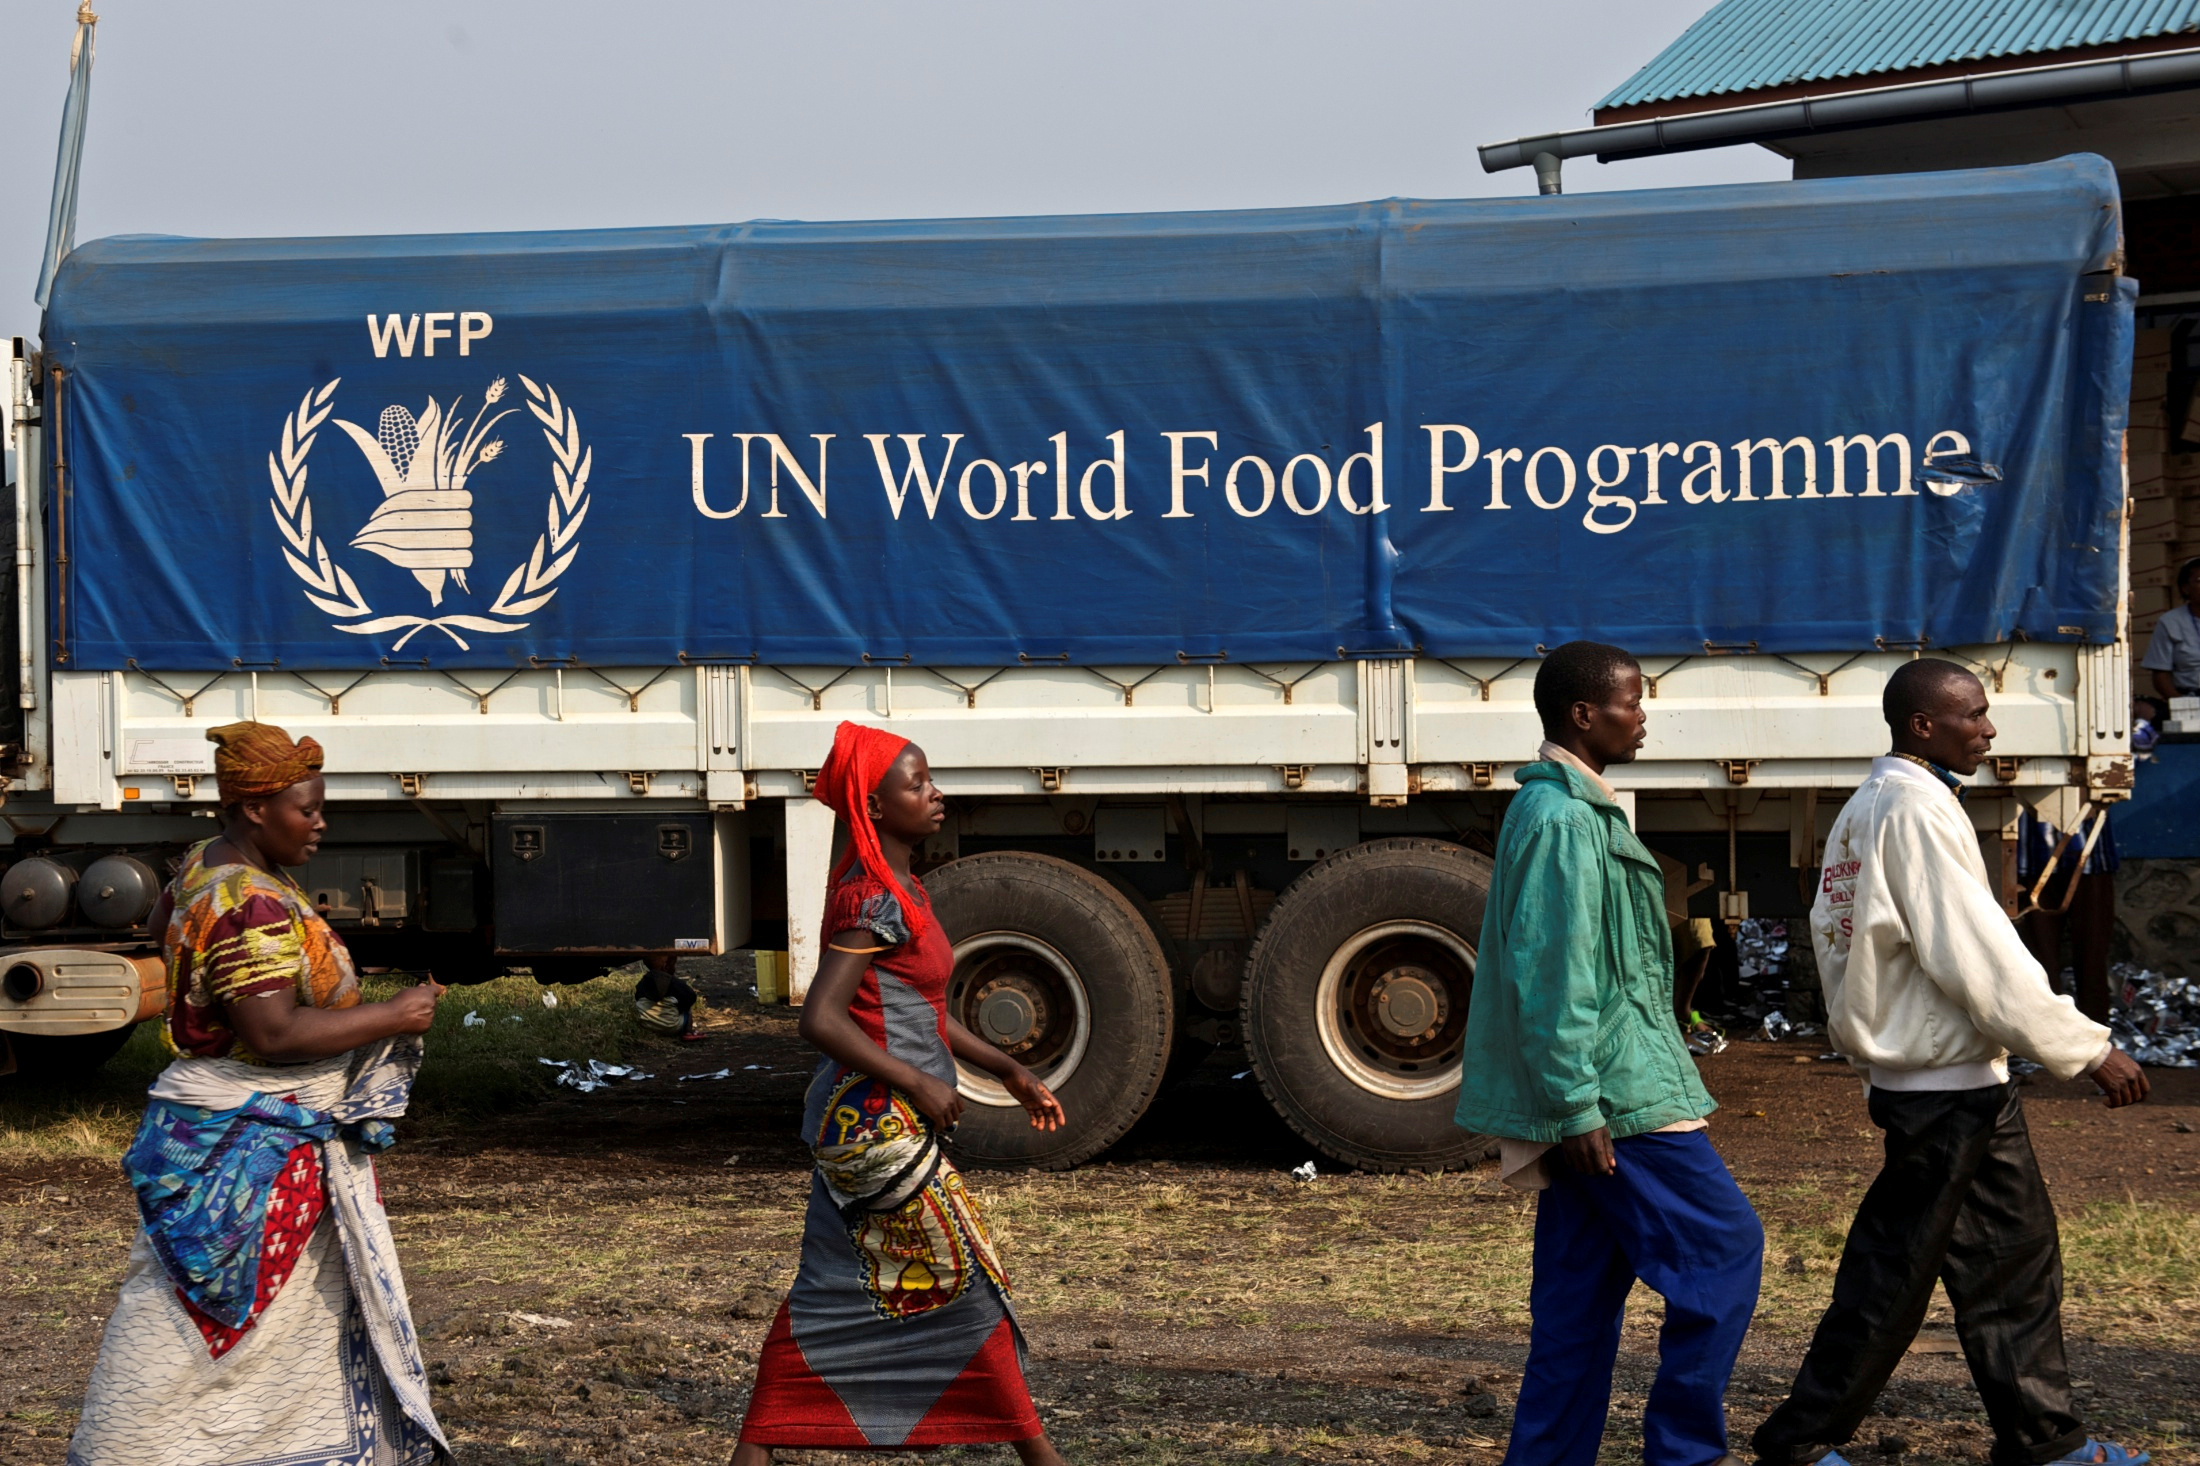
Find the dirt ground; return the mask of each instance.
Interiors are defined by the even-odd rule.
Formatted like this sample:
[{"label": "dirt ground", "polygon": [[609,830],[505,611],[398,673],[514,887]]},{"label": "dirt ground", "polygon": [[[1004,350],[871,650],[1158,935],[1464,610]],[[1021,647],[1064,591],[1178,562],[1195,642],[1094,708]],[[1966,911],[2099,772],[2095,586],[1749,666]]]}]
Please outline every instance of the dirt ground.
[{"label": "dirt ground", "polygon": [[[974,1179],[1002,1240],[1031,1348],[1030,1381],[1050,1428],[1072,1461],[1496,1463],[1524,1356],[1530,1203],[1495,1188],[1493,1170],[1441,1177],[1287,1176],[1312,1153],[1278,1121],[1229,1055],[1178,1085],[1105,1161],[1065,1175],[983,1173]],[[586,1096],[562,1094],[476,1122],[417,1114],[380,1168],[445,1426],[465,1463],[722,1462],[731,1451],[758,1345],[792,1271],[808,1170],[793,1133],[810,1061],[788,1011],[757,1008],[736,962],[703,978],[712,1005],[703,1043],[638,1040],[630,1052],[659,1078]],[[2094,1430],[2179,1461],[2200,1404],[2200,1071],[2154,1071],[2150,1103],[2111,1114],[2084,1084],[2032,1083],[2027,1112],[2064,1227],[2071,1361]],[[1729,1399],[1738,1444],[1782,1396],[1829,1287],[1849,1209],[1877,1166],[1877,1143],[1854,1079],[1809,1041],[1735,1044],[1702,1066],[1721,1108],[1710,1133],[1768,1224],[1766,1291]],[[130,1193],[109,1156],[0,1160],[0,1462],[60,1463],[135,1222]],[[1983,1462],[1990,1439],[1941,1303],[1851,1450],[1861,1462]],[[1629,1314],[1604,1458],[1640,1459],[1639,1415],[1655,1364],[1656,1299],[1639,1289]],[[934,1451],[931,1460],[1013,1460],[1005,1446]],[[879,1459],[785,1451],[789,1462]],[[724,1068],[731,1079],[678,1082],[674,1076]]]}]

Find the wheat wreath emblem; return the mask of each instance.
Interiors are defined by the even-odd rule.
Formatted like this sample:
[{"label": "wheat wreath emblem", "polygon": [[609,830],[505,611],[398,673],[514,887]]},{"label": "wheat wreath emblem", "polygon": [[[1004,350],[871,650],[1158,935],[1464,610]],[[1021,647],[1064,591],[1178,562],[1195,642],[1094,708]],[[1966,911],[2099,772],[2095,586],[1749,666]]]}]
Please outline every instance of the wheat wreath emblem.
[{"label": "wheat wreath emblem", "polygon": [[[402,629],[393,651],[430,627],[450,637],[462,649],[471,649],[461,632],[502,633],[525,629],[528,618],[553,598],[557,582],[578,553],[576,540],[589,506],[587,487],[593,453],[580,442],[576,415],[554,391],[521,375],[529,411],[541,425],[553,459],[546,528],[484,614],[377,615],[351,575],[331,557],[315,526],[307,484],[308,455],[329,414],[340,377],[305,395],[284,421],[279,448],[267,460],[274,493],[269,505],[285,541],[284,556],[312,604],[336,619],[335,629],[364,636]],[[435,455],[421,467],[432,476],[432,489],[385,483],[386,502],[355,542],[402,565],[463,566],[470,558],[470,499],[462,493],[466,473],[500,455],[501,440],[482,441],[507,409],[481,427],[481,415],[502,400],[507,385],[501,376],[489,387],[471,425],[455,445],[447,441],[456,428],[458,402],[440,410],[433,401],[419,423],[400,410],[401,426],[412,439],[398,450],[406,462],[395,471],[406,478],[421,454]],[[416,558],[387,553],[376,545],[405,544],[405,528],[377,528],[377,521],[400,525],[424,520],[455,519],[465,554],[454,560],[447,551]],[[414,572],[440,605],[443,568]],[[391,513],[409,502],[430,506],[410,513]],[[464,589],[463,570],[454,570],[451,577]],[[342,423],[358,439],[366,435]]]}]

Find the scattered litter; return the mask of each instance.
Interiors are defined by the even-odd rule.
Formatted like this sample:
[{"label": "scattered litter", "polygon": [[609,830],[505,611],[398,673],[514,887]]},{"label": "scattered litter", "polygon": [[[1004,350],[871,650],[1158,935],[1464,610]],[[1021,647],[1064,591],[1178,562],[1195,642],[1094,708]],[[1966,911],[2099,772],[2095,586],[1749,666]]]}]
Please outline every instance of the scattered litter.
[{"label": "scattered litter", "polygon": [[462,1019],[462,1026],[469,1028],[487,1026],[487,1021],[479,1016],[478,1010],[469,1010]]},{"label": "scattered litter", "polygon": [[521,1023],[523,1019],[522,1015],[513,1014],[506,1017],[504,1021],[508,1023]]},{"label": "scattered litter", "polygon": [[548,1009],[555,1009],[559,1004],[558,997],[553,990],[546,988],[542,991],[541,998],[543,1006]]},{"label": "scattered litter", "polygon": [[554,1082],[586,1094],[608,1086],[609,1081],[622,1080],[631,1083],[653,1079],[654,1075],[638,1071],[634,1066],[611,1065],[595,1060],[579,1061],[559,1060],[539,1057],[538,1062],[559,1071]]},{"label": "scattered litter", "polygon": [[722,1164],[730,1167],[738,1165],[740,1158],[739,1154],[734,1154],[727,1157]]},{"label": "scattered litter", "polygon": [[2177,1068],[2200,1068],[2200,983],[2188,978],[2173,977],[2129,963],[2116,963],[2110,970],[2116,996],[2111,1009],[2110,1024],[2116,1044],[2142,1065]]},{"label": "scattered litter", "polygon": [[676,1082],[681,1082],[721,1080],[730,1078],[733,1071],[728,1067],[704,1073],[687,1074],[676,1076]]},{"label": "scattered litter", "polygon": [[1251,1076],[1254,1071],[1249,1070],[1241,1071],[1232,1076],[1233,1080],[1241,1081]]},{"label": "scattered litter", "polygon": [[1784,969],[1789,952],[1788,933],[1784,922],[1746,919],[1738,923],[1734,940],[1740,975],[1747,980],[1778,974]]},{"label": "scattered litter", "polygon": [[1699,1057],[1708,1057],[1722,1053],[1728,1046],[1728,1041],[1724,1033],[1716,1026],[1703,1022],[1699,1022],[1686,1033],[1686,1044],[1690,1052]]},{"label": "scattered litter", "polygon": [[769,1070],[770,1066],[759,1064],[750,1064],[743,1067],[744,1071]]},{"label": "scattered litter", "polygon": [[[1821,1032],[1824,1014],[1815,961],[1807,928],[1802,922],[1755,917],[1737,922],[1731,938],[1733,963],[1713,962],[1694,1000],[1703,1010],[1700,1016],[1714,1021],[1734,1041],[1762,1042],[1796,1038]],[[1780,1022],[1766,1024],[1776,1014]]]},{"label": "scattered litter", "polygon": [[1310,1182],[1317,1178],[1317,1168],[1314,1161],[1310,1160],[1293,1169],[1290,1173],[1295,1180],[1302,1182]]},{"label": "scattered litter", "polygon": [[532,1326],[558,1329],[573,1328],[573,1321],[562,1317],[519,1311],[511,1311],[505,1316],[514,1322]]}]

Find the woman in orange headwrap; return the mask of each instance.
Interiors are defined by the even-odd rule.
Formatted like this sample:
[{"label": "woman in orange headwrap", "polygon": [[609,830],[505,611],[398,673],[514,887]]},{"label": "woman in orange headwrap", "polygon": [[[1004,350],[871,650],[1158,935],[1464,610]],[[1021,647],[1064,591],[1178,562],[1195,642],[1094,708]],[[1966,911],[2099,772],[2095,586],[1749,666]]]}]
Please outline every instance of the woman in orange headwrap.
[{"label": "woman in orange headwrap", "polygon": [[284,870],[311,858],[325,828],[321,746],[257,722],[212,729],[224,831],[189,851],[150,919],[162,933],[170,1001],[164,1036],[174,1060],[151,1087],[145,1119],[124,1160],[143,1220],[68,1456],[81,1466],[237,1466],[300,1460],[423,1464],[448,1453],[434,1415],[371,1157],[393,1140],[388,1120],[403,1111],[440,988],[428,983],[368,1004],[343,943]]},{"label": "woman in orange headwrap", "polygon": [[1006,1278],[963,1179],[939,1147],[961,1113],[956,1060],[995,1075],[1041,1130],[1062,1124],[1060,1102],[1025,1066],[954,1021],[945,1005],[954,952],[910,866],[915,849],[945,820],[945,805],[921,749],[892,734],[844,721],[816,780],[815,795],[841,815],[849,847],[831,875],[823,928],[828,943],[802,1011],[801,1034],[825,1054],[810,1087],[802,1132],[816,1162],[798,1275],[765,1340],[734,1466],[765,1466],[774,1446],[923,1449],[942,1445],[1008,1441],[1033,1466],[1059,1466],[1022,1376],[1022,1340],[1009,1305]]}]

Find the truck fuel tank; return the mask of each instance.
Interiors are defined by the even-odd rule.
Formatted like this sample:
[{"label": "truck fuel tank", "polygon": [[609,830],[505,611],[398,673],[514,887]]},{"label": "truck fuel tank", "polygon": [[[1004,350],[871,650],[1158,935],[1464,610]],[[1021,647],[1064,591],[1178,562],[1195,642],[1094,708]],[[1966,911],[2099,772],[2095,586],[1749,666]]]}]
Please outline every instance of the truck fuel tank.
[{"label": "truck fuel tank", "polygon": [[69,915],[72,895],[79,879],[78,872],[67,864],[42,856],[33,856],[14,862],[0,878],[0,919],[13,929],[41,930],[62,924]]},{"label": "truck fuel tank", "polygon": [[158,896],[163,882],[153,869],[143,861],[128,854],[109,854],[93,862],[76,882],[77,910],[91,926],[114,930],[134,928],[144,920]]}]

